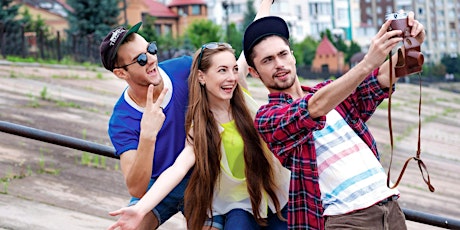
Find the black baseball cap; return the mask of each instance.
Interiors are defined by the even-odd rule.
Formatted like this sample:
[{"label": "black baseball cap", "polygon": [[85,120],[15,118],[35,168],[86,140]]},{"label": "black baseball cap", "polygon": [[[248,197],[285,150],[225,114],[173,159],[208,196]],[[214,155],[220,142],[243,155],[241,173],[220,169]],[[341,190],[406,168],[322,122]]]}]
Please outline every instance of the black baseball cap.
[{"label": "black baseball cap", "polygon": [[104,67],[108,70],[113,71],[115,63],[115,58],[119,48],[122,43],[126,38],[129,34],[136,33],[139,29],[143,22],[140,22],[135,25],[129,29],[129,30],[123,27],[118,27],[109,32],[102,42],[101,41],[100,50],[101,60]]},{"label": "black baseball cap", "polygon": [[249,25],[245,31],[243,39],[243,51],[247,59],[252,52],[253,47],[259,43],[261,39],[271,35],[276,35],[289,39],[289,30],[287,24],[284,19],[276,16],[266,16],[268,17],[263,17],[254,21]]}]

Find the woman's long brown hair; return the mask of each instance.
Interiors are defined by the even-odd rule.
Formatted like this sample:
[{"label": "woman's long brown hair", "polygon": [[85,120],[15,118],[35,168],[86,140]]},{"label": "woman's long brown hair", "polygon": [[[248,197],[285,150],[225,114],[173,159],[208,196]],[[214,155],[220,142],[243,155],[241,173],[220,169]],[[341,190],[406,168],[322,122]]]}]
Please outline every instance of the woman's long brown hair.
[{"label": "woman's long brown hair", "polygon": [[[221,172],[220,162],[222,154],[221,149],[221,137],[218,128],[218,124],[211,111],[207,98],[205,86],[201,86],[198,79],[198,70],[206,72],[211,65],[213,55],[220,52],[230,52],[235,53],[233,49],[220,45],[215,49],[199,49],[195,54],[189,78],[189,106],[186,117],[186,133],[193,133],[193,137],[189,134],[186,140],[193,144],[196,158],[196,162],[184,195],[185,215],[187,221],[188,229],[195,230],[201,230],[209,214],[212,214],[212,202],[216,185]],[[242,137],[244,144],[245,174],[254,216],[258,224],[266,226],[266,221],[261,217],[259,208],[265,191],[274,203],[279,218],[284,220],[280,212],[281,207],[275,192],[276,188],[272,153],[265,151],[264,144],[253,125],[253,119],[246,105],[242,89],[238,85],[229,104],[238,131]],[[203,51],[199,67],[197,62],[201,52]]]}]

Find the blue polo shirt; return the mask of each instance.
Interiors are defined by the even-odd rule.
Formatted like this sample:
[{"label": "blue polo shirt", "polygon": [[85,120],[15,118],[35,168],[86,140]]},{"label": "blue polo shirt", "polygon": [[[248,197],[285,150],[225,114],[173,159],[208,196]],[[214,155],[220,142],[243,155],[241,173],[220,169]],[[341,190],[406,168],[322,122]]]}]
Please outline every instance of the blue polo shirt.
[{"label": "blue polo shirt", "polygon": [[[162,76],[165,83],[165,87],[169,87],[168,94],[165,98],[170,97],[168,104],[164,107],[165,119],[164,123],[157,136],[152,172],[152,178],[158,177],[165,169],[172,165],[179,154],[184,149],[185,137],[185,117],[188,104],[188,78],[192,61],[191,56],[185,56],[176,58],[159,63],[160,71],[162,71]],[[144,109],[135,105],[129,98],[125,90],[115,105],[109,123],[108,133],[112,143],[116,151],[115,155],[119,156],[129,150],[136,150],[139,144],[140,128],[140,123]]]}]

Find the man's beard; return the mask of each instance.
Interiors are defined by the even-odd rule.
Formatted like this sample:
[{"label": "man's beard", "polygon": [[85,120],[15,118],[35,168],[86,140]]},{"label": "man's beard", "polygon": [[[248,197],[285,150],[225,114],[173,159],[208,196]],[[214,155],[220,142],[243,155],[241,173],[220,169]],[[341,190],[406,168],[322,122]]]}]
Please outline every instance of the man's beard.
[{"label": "man's beard", "polygon": [[[283,82],[279,82],[273,81],[273,83],[268,85],[262,80],[262,77],[261,79],[264,84],[265,84],[268,89],[272,89],[278,91],[282,91],[290,88],[294,85],[295,81],[295,79],[294,78],[288,79],[289,80]],[[274,76],[273,79],[276,79]]]}]

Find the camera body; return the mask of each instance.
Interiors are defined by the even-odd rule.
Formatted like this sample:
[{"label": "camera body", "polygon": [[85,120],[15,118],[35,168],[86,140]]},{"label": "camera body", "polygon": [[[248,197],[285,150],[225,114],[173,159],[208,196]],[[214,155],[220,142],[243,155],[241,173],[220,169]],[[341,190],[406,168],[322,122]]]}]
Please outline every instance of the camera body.
[{"label": "camera body", "polygon": [[387,31],[396,30],[401,30],[403,33],[397,36],[403,38],[404,55],[401,48],[398,49],[398,60],[395,66],[395,71],[396,77],[403,77],[411,74],[418,73],[422,71],[422,66],[424,62],[424,57],[421,52],[420,45],[421,45],[413,36],[412,38],[410,32],[412,27],[408,25],[408,17],[407,13],[390,13],[386,15],[386,20],[391,20],[391,23]]},{"label": "camera body", "polygon": [[410,37],[410,33],[411,27],[408,26],[408,17],[407,13],[388,13],[386,16],[386,20],[390,20],[392,21],[389,28],[388,27],[388,31],[395,30],[400,30],[404,32],[399,36],[403,37]]}]

